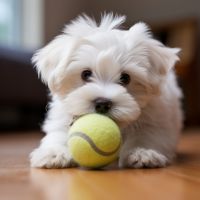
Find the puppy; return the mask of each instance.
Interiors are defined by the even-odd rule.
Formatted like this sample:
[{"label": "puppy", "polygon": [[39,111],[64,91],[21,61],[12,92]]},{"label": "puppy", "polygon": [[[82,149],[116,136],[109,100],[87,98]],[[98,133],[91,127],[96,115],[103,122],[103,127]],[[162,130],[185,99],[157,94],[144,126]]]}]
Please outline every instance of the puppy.
[{"label": "puppy", "polygon": [[39,147],[32,152],[30,156],[31,166],[42,168],[65,168],[75,166],[67,147],[67,133],[70,126],[76,118],[85,114],[97,112],[108,116],[114,120],[119,126],[122,134],[123,142],[120,152],[118,164],[119,167],[139,168],[148,167],[146,168],[163,167],[171,163],[175,155],[175,150],[182,124],[182,114],[180,106],[181,91],[177,85],[173,67],[179,59],[177,55],[179,49],[166,47],[161,43],[153,38],[147,25],[141,22],[134,25],[128,30],[122,30],[118,28],[125,20],[125,16],[113,16],[113,13],[102,16],[100,24],[98,24],[92,19],[85,15],[79,17],[70,24],[65,27],[63,34],[57,37],[45,47],[38,51],[33,57],[33,61],[40,76],[44,83],[48,85],[52,99],[49,105],[49,110],[43,126],[43,130],[46,134]]}]

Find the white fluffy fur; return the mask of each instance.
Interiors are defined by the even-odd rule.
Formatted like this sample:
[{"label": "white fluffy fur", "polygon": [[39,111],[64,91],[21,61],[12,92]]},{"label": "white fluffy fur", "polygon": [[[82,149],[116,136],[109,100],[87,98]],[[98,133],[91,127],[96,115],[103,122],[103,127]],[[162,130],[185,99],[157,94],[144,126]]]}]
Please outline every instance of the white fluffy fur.
[{"label": "white fluffy fur", "polygon": [[[67,149],[67,133],[70,125],[74,119],[82,115],[95,112],[93,100],[100,97],[111,99],[113,103],[113,107],[107,115],[116,121],[121,129],[123,140],[123,144],[120,153],[118,167],[125,167],[137,168],[146,167],[161,167],[165,166],[171,162],[175,154],[175,150],[182,123],[182,114],[180,108],[180,104],[181,92],[176,83],[173,67],[175,62],[179,60],[177,56],[179,49],[167,48],[157,40],[153,39],[147,25],[143,23],[138,23],[134,25],[128,30],[121,30],[118,28],[125,20],[125,16],[114,16],[110,14],[103,16],[99,25],[93,20],[87,16],[81,16],[65,27],[64,32],[45,47],[38,51],[33,57],[33,61],[41,78],[48,86],[50,90],[52,98],[46,120],[44,124],[43,129],[46,134],[39,147],[31,153],[31,167],[58,168],[70,167],[74,164]],[[131,77],[131,81],[129,85],[125,87],[119,84],[119,79],[122,72],[128,73]],[[93,74],[90,82],[85,82],[81,80],[81,72],[85,69],[91,69]]]}]

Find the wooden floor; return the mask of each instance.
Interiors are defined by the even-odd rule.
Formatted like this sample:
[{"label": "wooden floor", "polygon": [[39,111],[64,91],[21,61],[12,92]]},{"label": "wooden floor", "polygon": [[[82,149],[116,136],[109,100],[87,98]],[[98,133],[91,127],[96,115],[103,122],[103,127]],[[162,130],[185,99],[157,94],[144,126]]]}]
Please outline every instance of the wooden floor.
[{"label": "wooden floor", "polygon": [[42,135],[41,133],[32,133],[34,132],[5,134],[0,133],[0,200],[75,200],[101,200],[105,199],[112,200],[153,200],[200,200],[200,130],[187,130],[182,137],[178,150],[178,159],[173,165],[163,169],[123,170],[93,171],[89,171],[77,169],[48,170],[40,169],[30,169],[29,164],[28,156],[32,149],[37,146]]}]

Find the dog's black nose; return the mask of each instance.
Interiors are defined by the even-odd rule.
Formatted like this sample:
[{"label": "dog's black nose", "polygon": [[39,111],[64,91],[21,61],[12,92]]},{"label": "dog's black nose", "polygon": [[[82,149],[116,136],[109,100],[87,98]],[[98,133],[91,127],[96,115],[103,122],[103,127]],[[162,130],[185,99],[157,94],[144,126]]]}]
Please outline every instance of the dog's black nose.
[{"label": "dog's black nose", "polygon": [[111,109],[112,105],[112,101],[108,99],[104,98],[98,98],[94,100],[95,105],[95,109],[97,113],[101,113],[104,114],[106,113]]}]

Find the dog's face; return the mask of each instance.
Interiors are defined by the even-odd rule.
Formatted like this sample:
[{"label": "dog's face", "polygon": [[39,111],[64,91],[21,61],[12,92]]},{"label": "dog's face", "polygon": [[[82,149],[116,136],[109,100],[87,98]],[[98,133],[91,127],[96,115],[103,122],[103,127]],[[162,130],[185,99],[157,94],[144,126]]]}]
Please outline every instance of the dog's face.
[{"label": "dog's face", "polygon": [[101,24],[97,27],[96,23],[87,17],[79,18],[66,28],[63,34],[55,39],[51,43],[35,54],[33,60],[42,78],[48,85],[52,94],[62,101],[64,111],[65,110],[73,116],[80,116],[84,114],[96,112],[108,115],[120,124],[128,124],[139,117],[143,109],[153,96],[159,95],[160,89],[169,71],[178,59],[176,55],[179,49],[172,49],[165,47],[160,43],[152,38],[146,25],[142,23],[138,23],[125,32],[116,28],[124,21],[124,17],[118,17],[114,18],[110,15],[106,15],[102,20]]}]

